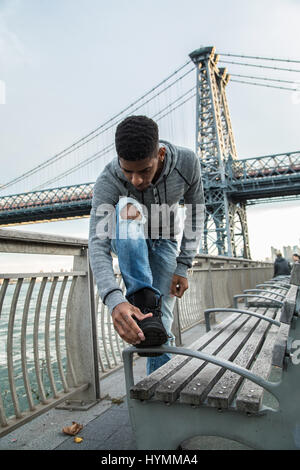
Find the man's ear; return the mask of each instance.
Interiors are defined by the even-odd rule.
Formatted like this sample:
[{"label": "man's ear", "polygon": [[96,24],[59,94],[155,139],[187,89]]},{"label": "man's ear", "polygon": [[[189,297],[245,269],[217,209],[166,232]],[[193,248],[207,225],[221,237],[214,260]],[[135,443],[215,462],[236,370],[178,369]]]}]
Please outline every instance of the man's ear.
[{"label": "man's ear", "polygon": [[166,148],[164,147],[160,147],[159,150],[159,158],[161,162],[163,162],[165,157],[166,152]]}]

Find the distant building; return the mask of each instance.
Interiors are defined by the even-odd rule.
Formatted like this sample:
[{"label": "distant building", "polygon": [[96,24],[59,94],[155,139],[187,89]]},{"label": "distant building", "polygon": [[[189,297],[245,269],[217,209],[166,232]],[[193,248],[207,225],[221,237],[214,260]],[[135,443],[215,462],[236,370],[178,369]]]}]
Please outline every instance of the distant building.
[{"label": "distant building", "polygon": [[292,256],[293,252],[291,246],[285,246],[287,247],[283,247],[283,257],[287,259],[288,261],[292,261]]},{"label": "distant building", "polygon": [[283,257],[287,259],[290,262],[292,262],[292,257],[293,253],[299,253],[300,255],[300,247],[296,245],[292,246],[294,247],[289,246],[285,246],[281,249],[279,248],[271,247],[271,260],[274,261],[275,261],[277,253],[280,252],[281,252]]},{"label": "distant building", "polygon": [[281,251],[277,248],[271,247],[271,257],[272,261],[275,261],[276,257],[278,251]]},{"label": "distant building", "polygon": [[300,250],[299,246],[295,245],[294,247],[293,245],[293,253],[298,253],[300,256]]}]

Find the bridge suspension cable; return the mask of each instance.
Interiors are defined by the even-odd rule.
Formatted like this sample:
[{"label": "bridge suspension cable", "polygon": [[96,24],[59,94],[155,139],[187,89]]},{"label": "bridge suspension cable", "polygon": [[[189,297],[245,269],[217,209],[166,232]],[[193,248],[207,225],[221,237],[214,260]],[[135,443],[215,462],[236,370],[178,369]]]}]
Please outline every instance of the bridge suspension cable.
[{"label": "bridge suspension cable", "polygon": [[264,77],[252,76],[240,74],[236,74],[230,73],[230,77],[234,76],[235,77],[239,77],[253,79],[257,79],[262,80],[279,82],[286,83],[295,83],[295,81],[291,80],[273,79],[275,78]]},{"label": "bridge suspension cable", "polygon": [[32,189],[34,191],[42,189],[47,185],[60,180],[64,177],[68,176],[78,170],[93,162],[99,158],[104,156],[114,149],[114,143],[112,143],[98,152],[97,152],[91,156],[87,159],[68,169],[62,173],[47,181],[41,185],[37,186]]},{"label": "bridge suspension cable", "polygon": [[256,56],[240,55],[236,54],[224,53],[217,53],[221,56],[225,56],[236,57],[251,59],[266,60],[278,62],[285,62],[296,63],[300,63],[300,60],[289,59],[275,58],[264,57]]},{"label": "bridge suspension cable", "polygon": [[240,62],[230,61],[220,60],[220,62],[228,64],[240,65],[245,66],[255,67],[268,69],[284,71],[295,72],[300,72],[300,69],[292,69],[277,67],[273,67],[264,65],[256,64],[251,64]]},{"label": "bridge suspension cable", "polygon": [[133,110],[131,108],[148,96],[167,82],[192,62],[188,61],[177,69],[154,87],[127,106],[118,113],[109,119],[85,136],[81,138],[52,157],[28,171],[4,184],[0,188],[2,191],[13,185],[22,181],[52,164],[56,163],[62,159],[98,136],[103,133],[114,127],[114,126],[123,119],[121,118],[116,123],[116,119],[128,111],[131,110],[131,113],[135,112],[143,106],[148,103],[161,94],[190,73],[194,71],[194,67],[189,70],[172,83],[165,87],[165,88],[145,102],[144,102]]},{"label": "bridge suspension cable", "polygon": [[[58,181],[63,178],[88,165],[98,159],[105,156],[108,153],[114,149],[114,143],[111,144],[97,152],[93,155],[82,161],[75,166],[73,166],[62,173],[40,185],[32,189],[37,190],[43,189],[47,185]],[[154,118],[158,121],[170,114],[193,98],[196,94],[194,87],[193,87],[162,109],[155,114],[149,117]],[[172,108],[171,107],[190,94],[189,97]],[[169,110],[165,114],[161,115],[165,110]]]},{"label": "bridge suspension cable", "polygon": [[240,80],[232,79],[231,82],[241,83],[246,84],[260,86],[271,88],[281,89],[285,90],[294,91],[300,91],[296,88],[284,87],[272,85],[270,85],[262,83],[257,83],[252,81],[252,82]]}]

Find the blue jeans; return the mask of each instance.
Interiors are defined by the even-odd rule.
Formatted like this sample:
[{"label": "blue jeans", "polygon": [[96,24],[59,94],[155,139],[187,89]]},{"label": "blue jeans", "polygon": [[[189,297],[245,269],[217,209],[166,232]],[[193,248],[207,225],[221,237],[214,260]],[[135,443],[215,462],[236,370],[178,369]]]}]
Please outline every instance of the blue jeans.
[{"label": "blue jeans", "polygon": [[[112,251],[117,255],[120,269],[126,288],[126,297],[143,288],[150,288],[159,295],[162,295],[162,302],[161,306],[162,314],[162,321],[169,336],[171,337],[166,344],[172,344],[175,339],[171,331],[173,319],[173,310],[176,298],[170,296],[170,290],[172,278],[176,268],[177,246],[177,241],[161,238],[153,240],[145,237],[144,226],[146,220],[142,210],[142,206],[134,199],[130,197],[125,197],[120,199],[116,207],[116,232],[111,244]],[[147,358],[147,373],[148,375],[171,359],[171,354],[164,354],[159,356]],[[128,204],[133,204],[140,212],[143,218],[139,219],[124,219],[120,217],[120,211]]]}]

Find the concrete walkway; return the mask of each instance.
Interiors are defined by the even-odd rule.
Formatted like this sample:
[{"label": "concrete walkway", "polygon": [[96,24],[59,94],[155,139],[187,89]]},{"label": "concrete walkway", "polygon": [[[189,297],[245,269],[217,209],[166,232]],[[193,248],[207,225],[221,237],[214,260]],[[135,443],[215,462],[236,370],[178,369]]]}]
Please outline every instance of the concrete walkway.
[{"label": "concrete walkway", "polygon": [[[135,449],[129,419],[126,402],[126,394],[124,372],[122,367],[101,380],[100,387],[102,399],[87,411],[72,411],[54,408],[8,434],[0,439],[0,450],[76,450],[117,449]],[[72,425],[74,421],[83,425],[83,429],[75,436],[84,438],[80,444],[74,443],[74,437],[66,435],[62,431],[63,427]],[[135,361],[134,368],[136,380],[143,379],[145,368],[145,358],[139,358]]]},{"label": "concrete walkway", "polygon": [[[0,439],[0,450],[122,450],[135,450],[136,447],[130,424],[127,407],[125,381],[123,368],[120,369],[103,378],[100,383],[101,396],[103,397],[100,402],[86,411],[73,411],[58,409],[53,409],[31,421]],[[183,444],[183,449],[230,450],[248,449],[244,446],[224,439],[214,438],[198,438]],[[195,327],[183,334],[182,340],[184,346],[188,346],[206,331],[203,324]],[[74,421],[83,425],[83,429],[75,436],[83,438],[80,443],[75,443],[73,436],[66,435],[62,431],[63,427],[72,425]],[[145,376],[146,358],[137,358],[134,363],[134,373],[135,381],[141,380]]]}]

